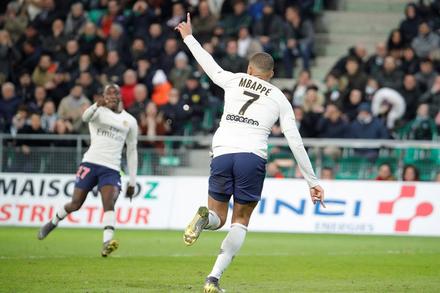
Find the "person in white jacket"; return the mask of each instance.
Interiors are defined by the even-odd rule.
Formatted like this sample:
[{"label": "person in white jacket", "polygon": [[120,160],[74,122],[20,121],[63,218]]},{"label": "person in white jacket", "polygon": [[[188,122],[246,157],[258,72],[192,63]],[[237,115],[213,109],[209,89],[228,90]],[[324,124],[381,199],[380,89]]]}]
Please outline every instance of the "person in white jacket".
[{"label": "person in white jacket", "polygon": [[121,189],[121,160],[124,144],[127,144],[127,160],[129,180],[126,196],[131,198],[134,193],[138,160],[137,147],[137,139],[138,127],[136,119],[126,111],[121,109],[121,97],[119,85],[111,84],[105,87],[102,98],[85,110],[82,116],[83,121],[88,122],[91,136],[91,143],[88,151],[84,154],[83,159],[76,174],[76,180],[72,200],[58,209],[54,217],[39,230],[38,239],[42,240],[69,214],[79,209],[84,202],[89,192],[96,186],[101,193],[104,211],[103,220],[104,229],[103,236],[103,246],[101,254],[104,258],[118,248],[119,243],[113,238],[116,220],[114,210],[114,205]]},{"label": "person in white jacket", "polygon": [[246,73],[234,73],[223,70],[192,35],[190,16],[188,12],[187,22],[181,22],[176,28],[180,33],[185,43],[197,61],[213,82],[224,89],[224,109],[219,128],[215,132],[212,143],[213,159],[211,163],[211,172],[209,180],[209,188],[208,207],[200,207],[193,219],[184,232],[184,241],[187,245],[191,245],[196,241],[203,229],[216,230],[223,226],[226,220],[229,202],[232,195],[234,200],[231,229],[222,244],[220,253],[211,272],[206,279],[204,287],[204,292],[223,292],[219,285],[219,279],[243,244],[252,212],[260,200],[265,176],[268,141],[268,137],[275,122],[279,120],[283,132],[309,186],[312,202],[324,205],[324,191],[319,185],[295,122],[295,118],[291,104],[280,90],[268,82],[273,76],[274,61],[268,53],[256,53],[250,59]]},{"label": "person in white jacket", "polygon": [[372,101],[372,109],[373,115],[377,116],[382,114],[385,112],[389,112],[386,116],[386,125],[388,129],[393,129],[396,121],[402,117],[405,113],[406,108],[406,104],[405,100],[396,90],[389,88],[381,88],[375,92]]}]

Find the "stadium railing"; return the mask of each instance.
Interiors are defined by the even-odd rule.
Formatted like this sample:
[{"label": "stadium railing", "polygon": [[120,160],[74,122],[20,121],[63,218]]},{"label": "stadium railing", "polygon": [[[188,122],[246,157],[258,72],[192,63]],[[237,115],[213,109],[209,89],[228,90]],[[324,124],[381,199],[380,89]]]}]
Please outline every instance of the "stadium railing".
[{"label": "stadium railing", "polygon": [[[432,141],[367,140],[347,139],[307,139],[303,140],[318,175],[324,167],[332,169],[336,179],[371,179],[375,177],[379,166],[384,163],[389,163],[395,178],[400,179],[404,165],[411,164],[419,168],[421,180],[433,180],[440,169],[440,142]],[[0,134],[0,172],[60,173],[74,173],[88,147],[90,139],[89,135],[30,135],[22,134],[18,135]],[[153,137],[139,136],[138,150],[139,154],[139,165],[138,172],[142,175],[173,175],[173,168],[180,167],[192,167],[188,154],[190,150],[199,149],[209,150],[212,136],[159,136]],[[288,147],[287,141],[283,138],[269,138],[268,161],[278,163],[284,177],[294,177],[296,164]],[[29,149],[23,149],[22,143],[31,145]],[[125,165],[125,156],[122,155],[123,165]],[[206,174],[206,170],[201,170],[201,175]]]}]

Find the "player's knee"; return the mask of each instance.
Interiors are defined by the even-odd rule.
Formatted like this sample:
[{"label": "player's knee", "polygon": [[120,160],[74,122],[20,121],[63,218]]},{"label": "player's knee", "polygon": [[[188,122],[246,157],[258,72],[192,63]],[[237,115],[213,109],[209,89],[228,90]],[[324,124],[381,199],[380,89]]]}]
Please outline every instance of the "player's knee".
[{"label": "player's knee", "polygon": [[76,201],[72,201],[70,205],[70,209],[72,212],[75,211],[79,210],[81,208],[82,204],[81,202]]},{"label": "player's knee", "polygon": [[226,222],[226,216],[222,216],[224,215],[220,216],[219,215],[220,223],[220,224],[218,228],[216,229],[219,229],[223,227]]}]

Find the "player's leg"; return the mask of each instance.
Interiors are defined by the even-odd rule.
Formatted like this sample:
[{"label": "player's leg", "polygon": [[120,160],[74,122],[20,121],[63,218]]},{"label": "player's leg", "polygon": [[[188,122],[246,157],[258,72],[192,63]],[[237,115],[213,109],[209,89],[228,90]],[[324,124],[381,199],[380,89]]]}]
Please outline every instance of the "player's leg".
[{"label": "player's leg", "polygon": [[203,229],[214,230],[218,229],[223,226],[226,220],[228,209],[228,205],[233,189],[233,180],[232,171],[233,161],[231,155],[223,155],[213,159],[211,163],[211,174],[209,180],[209,188],[208,207],[203,206],[199,208],[194,217],[185,230],[183,238],[186,245],[192,245],[198,238]]},{"label": "player's leg", "polygon": [[106,257],[118,248],[119,244],[117,240],[113,239],[114,235],[116,219],[114,208],[115,204],[120,192],[120,187],[121,185],[119,172],[106,168],[107,169],[101,173],[99,179],[99,189],[101,194],[104,212],[103,219],[104,230],[103,231],[103,247],[101,253],[102,257]]},{"label": "player's leg", "polygon": [[249,222],[253,211],[261,197],[265,173],[265,169],[266,161],[263,159],[253,154],[240,153],[235,155],[234,162],[234,204],[231,228],[221,245],[221,249],[213,268],[206,281],[205,286],[205,292],[222,292],[218,284],[218,281],[223,273],[239,250],[244,242]]},{"label": "player's leg", "polygon": [[39,230],[38,235],[38,239],[41,240],[45,238],[51,231],[57,227],[58,223],[64,219],[68,214],[80,209],[86,199],[87,195],[93,188],[97,183],[97,178],[95,172],[92,168],[90,164],[86,163],[82,163],[79,167],[76,177],[75,186],[73,194],[71,201],[58,208],[56,212],[54,217]]}]

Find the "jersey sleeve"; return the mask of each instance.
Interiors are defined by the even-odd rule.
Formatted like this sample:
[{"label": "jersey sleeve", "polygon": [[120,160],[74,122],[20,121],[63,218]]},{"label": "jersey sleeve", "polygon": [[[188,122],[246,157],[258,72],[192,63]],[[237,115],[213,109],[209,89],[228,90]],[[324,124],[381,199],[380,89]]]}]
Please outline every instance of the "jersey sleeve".
[{"label": "jersey sleeve", "polygon": [[192,35],[184,37],[184,42],[187,46],[196,60],[201,66],[206,73],[214,83],[223,88],[226,86],[227,82],[234,78],[234,73],[227,71],[223,70],[215,61],[212,56],[208,53]]},{"label": "jersey sleeve", "polygon": [[280,98],[279,107],[280,105],[280,122],[281,128],[288,142],[290,148],[298,164],[302,174],[307,182],[310,188],[319,185],[318,181],[311,164],[310,160],[306,151],[304,147],[303,142],[297,127],[295,121],[294,113],[292,107],[284,96]]},{"label": "jersey sleeve", "polygon": [[126,140],[127,150],[126,155],[127,153],[127,164],[129,176],[129,185],[131,186],[135,186],[136,182],[137,169],[138,165],[137,141],[138,131],[138,127],[136,122],[133,118]]},{"label": "jersey sleeve", "polygon": [[82,120],[85,122],[92,122],[97,120],[99,116],[99,108],[95,102],[94,104],[87,108],[84,112],[82,116]]}]

